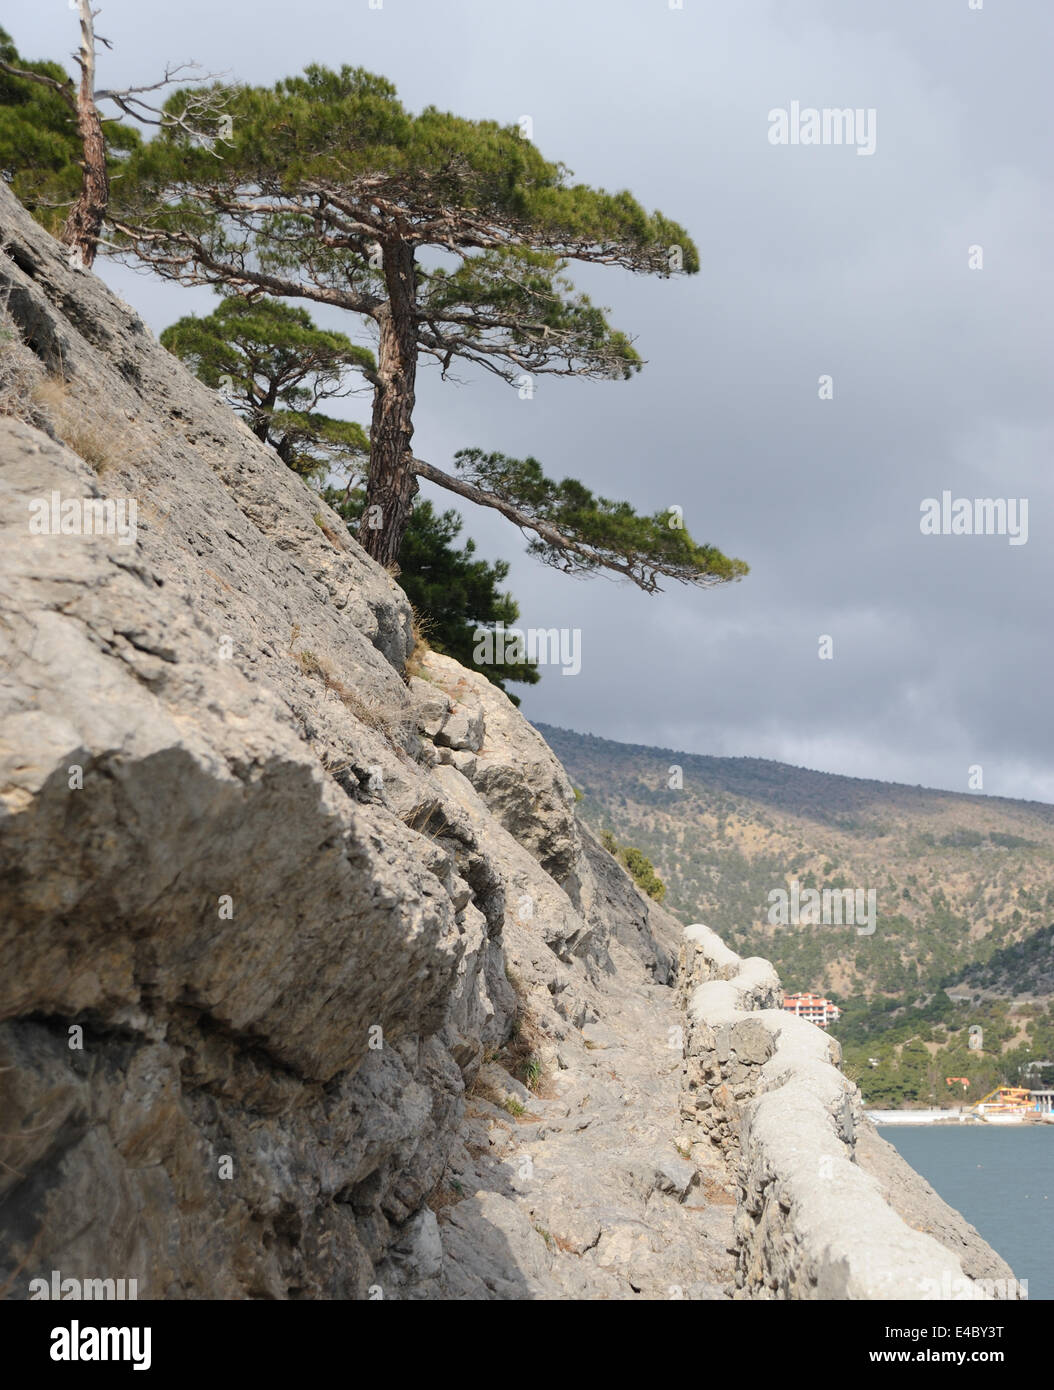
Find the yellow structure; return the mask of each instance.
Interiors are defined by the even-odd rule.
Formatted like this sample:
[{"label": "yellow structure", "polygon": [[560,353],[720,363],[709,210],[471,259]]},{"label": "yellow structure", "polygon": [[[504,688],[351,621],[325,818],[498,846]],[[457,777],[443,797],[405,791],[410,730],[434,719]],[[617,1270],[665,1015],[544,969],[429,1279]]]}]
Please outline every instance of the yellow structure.
[{"label": "yellow structure", "polygon": [[998,1123],[1016,1122],[1022,1120],[1036,1109],[1029,1089],[1001,1086],[990,1092],[969,1109],[969,1113],[975,1114],[986,1121]]}]

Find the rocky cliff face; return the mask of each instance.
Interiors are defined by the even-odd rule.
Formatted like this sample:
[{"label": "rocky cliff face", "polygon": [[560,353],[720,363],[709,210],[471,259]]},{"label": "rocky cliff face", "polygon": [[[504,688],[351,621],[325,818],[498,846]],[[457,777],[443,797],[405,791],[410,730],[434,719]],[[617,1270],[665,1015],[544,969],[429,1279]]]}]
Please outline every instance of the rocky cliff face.
[{"label": "rocky cliff face", "polygon": [[[674,990],[680,931],[577,822],[569,779],[547,746],[496,687],[444,657],[412,655],[411,612],[399,587],[356,546],[335,514],[152,339],[137,315],[90,276],[69,270],[59,248],[0,187],[0,767],[0,1284],[7,1298],[25,1298],[35,1277],[136,1279],[140,1298],[722,1298],[733,1294],[734,1167],[747,1204],[770,1150],[738,1152],[739,1096],[727,1092],[721,1124],[707,1123],[700,1093],[716,1078],[707,1029]],[[802,1292],[813,1268],[804,1258],[765,1287]],[[740,1030],[732,1063],[753,1076],[763,1059],[742,1052],[750,1028]],[[766,1249],[780,1249],[778,1207],[765,1204]],[[741,1212],[740,1283],[753,1236]]]},{"label": "rocky cliff face", "polygon": [[[630,1295],[675,1284],[712,1294],[727,1252],[695,1256],[697,1212],[681,1203],[695,1175],[676,1152],[679,1051],[671,1045],[676,928],[575,821],[573,790],[551,752],[505,697],[477,675],[433,654],[408,678],[412,616],[401,590],[357,546],[327,507],[151,337],[137,316],[93,277],[68,270],[58,248],[0,187],[0,278],[6,297],[5,379],[19,396],[0,423],[0,806],[0,1019],[0,1280],[18,1298],[36,1273],[137,1278],[142,1297],[274,1297]],[[135,511],[136,534],[86,534],[84,498]]]}]

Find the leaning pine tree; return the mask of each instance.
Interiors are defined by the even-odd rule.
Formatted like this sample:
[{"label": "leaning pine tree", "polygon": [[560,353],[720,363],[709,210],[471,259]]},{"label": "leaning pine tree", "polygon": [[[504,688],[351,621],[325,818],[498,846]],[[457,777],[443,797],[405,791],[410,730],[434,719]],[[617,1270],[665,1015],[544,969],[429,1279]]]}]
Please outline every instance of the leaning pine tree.
[{"label": "leaning pine tree", "polygon": [[643,365],[631,342],[565,277],[569,261],[600,264],[661,276],[698,270],[698,252],[683,229],[658,213],[647,213],[627,191],[613,194],[570,183],[564,166],[547,161],[517,129],[426,109],[415,117],[402,107],[390,82],[359,69],[313,68],[270,89],[243,88],[228,96],[229,143],[206,147],[180,129],[182,93],[169,99],[166,126],[132,161],[110,214],[124,252],[182,284],[219,284],[247,297],[263,293],[340,307],[371,321],[377,341],[368,484],[359,540],[380,563],[396,566],[420,477],[501,513],[535,537],[531,547],[545,560],[572,572],[611,569],[653,592],[661,575],[704,586],[739,578],[747,567],[710,546],[697,545],[668,513],[639,517],[629,505],[595,497],[577,482],[548,480],[535,462],[466,450],[450,474],[413,455],[415,376],[421,356],[439,363],[445,375],[457,362],[479,365],[514,384],[542,373],[624,380]]}]

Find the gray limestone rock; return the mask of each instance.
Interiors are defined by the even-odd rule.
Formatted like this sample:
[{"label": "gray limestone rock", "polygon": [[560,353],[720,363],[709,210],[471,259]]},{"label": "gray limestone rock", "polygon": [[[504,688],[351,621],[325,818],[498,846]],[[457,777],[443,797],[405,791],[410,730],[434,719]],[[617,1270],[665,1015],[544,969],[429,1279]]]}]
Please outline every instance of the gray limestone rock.
[{"label": "gray limestone rock", "polygon": [[[545,1222],[529,1172],[552,1168],[568,1230],[594,1248],[609,1207],[613,1224],[642,1219],[646,1188],[663,1204],[651,1227],[683,1223],[675,1189],[660,1190],[653,1154],[679,1134],[678,1083],[665,1042],[677,1018],[666,923],[577,822],[569,781],[550,750],[499,690],[448,659],[425,653],[421,677],[403,677],[412,646],[411,608],[388,574],[366,557],[334,512],[146,332],[139,317],[92,275],[71,271],[61,250],[0,185],[0,282],[11,340],[40,399],[0,422],[0,941],[0,1277],[16,1300],[40,1270],[138,1279],[142,1297],[228,1298],[467,1297],[636,1297],[625,1272],[590,1263]],[[640,1082],[613,1081],[597,1061],[644,1040],[633,1058]],[[92,526],[29,528],[58,495]],[[589,1024],[619,1033],[608,1054],[587,1050],[578,1029]],[[119,506],[136,529],[93,529]],[[691,1278],[709,1287],[713,1270],[704,1258]]]},{"label": "gray limestone rock", "polygon": [[[824,1262],[825,1200],[846,1229],[876,1214],[890,1252],[917,1260],[952,1246],[970,1269],[994,1269],[980,1245],[864,1137],[831,1048],[821,1056],[783,1022],[772,966],[734,956],[707,928],[689,928],[678,989],[679,924],[639,890],[576,817],[574,792],[554,754],[498,688],[445,656],[420,652],[411,677],[412,609],[388,573],[371,561],[324,502],[147,332],[137,314],[65,255],[0,185],[0,313],[28,393],[16,417],[0,417],[0,1286],[17,1301],[39,1273],[137,1279],[142,1298],[711,1299],[731,1296],[736,1228],[740,1290],[798,1292],[809,1278],[834,1297],[874,1296],[867,1267]],[[820,1131],[837,1187],[818,1192],[795,1155],[814,1155]],[[932,1221],[933,1237],[909,1231],[889,1204]],[[732,1173],[738,1163],[742,1206],[733,1221]]]}]

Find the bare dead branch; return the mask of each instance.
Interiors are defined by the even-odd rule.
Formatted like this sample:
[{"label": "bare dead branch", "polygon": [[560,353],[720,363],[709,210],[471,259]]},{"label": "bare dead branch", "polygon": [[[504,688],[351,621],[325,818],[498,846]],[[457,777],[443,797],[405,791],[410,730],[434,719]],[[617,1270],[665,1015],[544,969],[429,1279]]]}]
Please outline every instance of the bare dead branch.
[{"label": "bare dead branch", "polygon": [[17,78],[29,81],[56,91],[71,108],[76,113],[76,97],[75,86],[72,79],[67,77],[66,81],[62,83],[46,74],[37,73],[17,68],[0,59],[0,71]]}]

